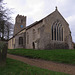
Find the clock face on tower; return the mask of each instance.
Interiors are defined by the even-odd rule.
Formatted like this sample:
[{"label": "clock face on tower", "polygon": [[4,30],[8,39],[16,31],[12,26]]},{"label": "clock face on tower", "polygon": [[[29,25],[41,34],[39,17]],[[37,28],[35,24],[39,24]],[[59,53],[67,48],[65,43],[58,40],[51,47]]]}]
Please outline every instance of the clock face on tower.
[{"label": "clock face on tower", "polygon": [[23,25],[20,25],[21,28],[23,28]]}]

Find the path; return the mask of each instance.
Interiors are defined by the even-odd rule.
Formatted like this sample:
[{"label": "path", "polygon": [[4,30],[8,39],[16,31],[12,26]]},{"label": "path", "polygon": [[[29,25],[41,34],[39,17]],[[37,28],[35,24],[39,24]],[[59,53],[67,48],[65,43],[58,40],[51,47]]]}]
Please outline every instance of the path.
[{"label": "path", "polygon": [[28,64],[36,66],[42,68],[54,71],[67,73],[73,75],[75,75],[75,66],[73,65],[69,65],[65,64],[57,63],[51,61],[47,61],[39,59],[32,59],[24,57],[14,55],[8,54],[7,53],[7,57],[10,58],[18,60]]}]

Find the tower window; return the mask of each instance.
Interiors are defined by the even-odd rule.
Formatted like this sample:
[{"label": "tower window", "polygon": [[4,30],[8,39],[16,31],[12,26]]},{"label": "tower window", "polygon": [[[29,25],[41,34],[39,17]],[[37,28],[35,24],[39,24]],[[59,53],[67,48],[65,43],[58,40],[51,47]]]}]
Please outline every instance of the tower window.
[{"label": "tower window", "polygon": [[23,19],[21,19],[21,23],[23,23]]}]

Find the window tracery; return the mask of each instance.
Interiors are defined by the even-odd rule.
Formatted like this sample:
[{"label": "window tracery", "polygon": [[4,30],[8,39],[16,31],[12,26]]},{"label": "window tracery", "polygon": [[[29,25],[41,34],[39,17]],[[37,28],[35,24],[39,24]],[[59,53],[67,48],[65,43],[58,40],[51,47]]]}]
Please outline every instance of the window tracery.
[{"label": "window tracery", "polygon": [[63,41],[63,28],[62,24],[58,21],[54,22],[51,28],[52,36],[52,40],[61,41]]}]

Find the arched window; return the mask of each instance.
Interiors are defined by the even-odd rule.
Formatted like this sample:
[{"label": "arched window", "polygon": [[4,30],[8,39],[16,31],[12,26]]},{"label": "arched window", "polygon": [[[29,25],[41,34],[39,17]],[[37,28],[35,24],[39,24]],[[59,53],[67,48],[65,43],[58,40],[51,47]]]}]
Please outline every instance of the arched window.
[{"label": "arched window", "polygon": [[23,45],[23,37],[19,37],[19,45]]},{"label": "arched window", "polygon": [[55,21],[57,22],[54,22],[51,28],[52,34],[52,40],[61,41],[63,41],[63,29],[62,25],[59,21]]},{"label": "arched window", "polygon": [[52,41],[53,39],[53,24],[52,27],[51,31],[52,29]]},{"label": "arched window", "polygon": [[57,24],[55,24],[54,27],[54,40],[56,40],[56,28]]},{"label": "arched window", "polygon": [[59,32],[59,41],[62,41],[62,25],[60,23]]},{"label": "arched window", "polygon": [[57,27],[57,42],[58,40],[58,25]]},{"label": "arched window", "polygon": [[61,41],[61,28],[59,26],[59,41]]},{"label": "arched window", "polygon": [[36,32],[34,28],[33,30],[33,40],[35,40],[36,36]]},{"label": "arched window", "polygon": [[63,27],[62,29],[62,42],[63,40]]}]

